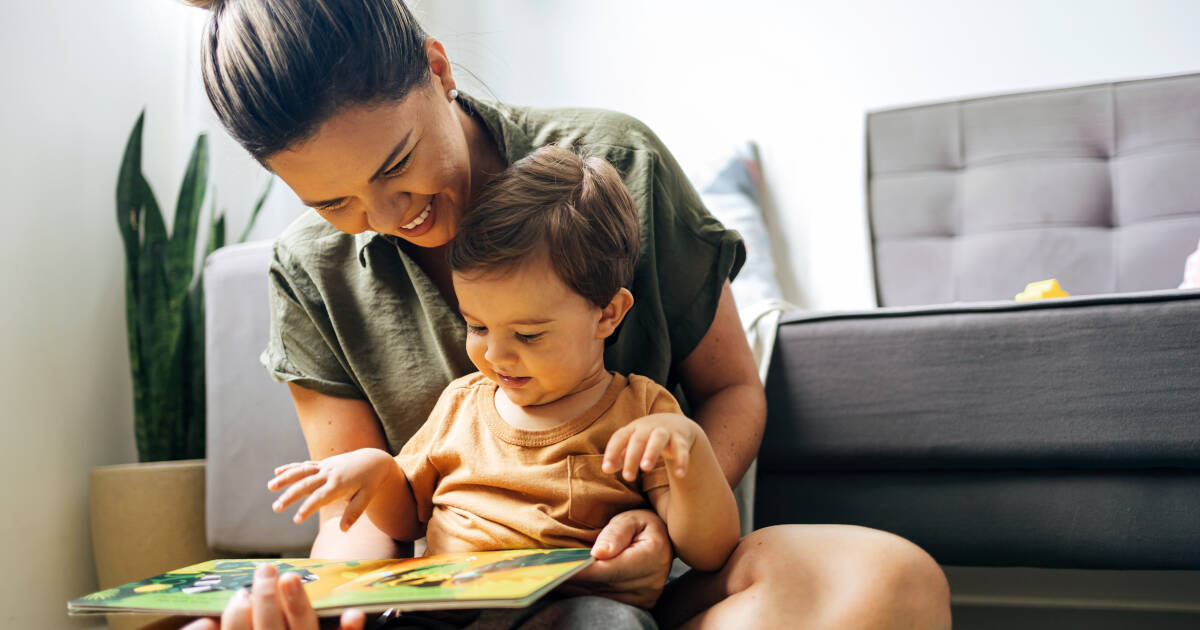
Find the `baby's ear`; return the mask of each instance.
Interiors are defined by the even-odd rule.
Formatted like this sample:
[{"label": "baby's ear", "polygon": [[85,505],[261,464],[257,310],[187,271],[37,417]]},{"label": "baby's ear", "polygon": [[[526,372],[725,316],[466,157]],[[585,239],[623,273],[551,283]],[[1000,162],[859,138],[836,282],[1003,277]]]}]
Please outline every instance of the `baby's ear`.
[{"label": "baby's ear", "polygon": [[630,291],[625,288],[620,288],[607,305],[601,309],[601,315],[598,323],[596,337],[602,339],[610,336],[621,322],[633,304],[634,300]]}]

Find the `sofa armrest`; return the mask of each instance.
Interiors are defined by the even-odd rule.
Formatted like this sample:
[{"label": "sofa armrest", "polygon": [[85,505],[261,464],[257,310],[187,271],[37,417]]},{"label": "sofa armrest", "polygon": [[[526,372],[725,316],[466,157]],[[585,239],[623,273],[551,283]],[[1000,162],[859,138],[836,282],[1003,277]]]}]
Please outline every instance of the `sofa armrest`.
[{"label": "sofa armrest", "polygon": [[287,388],[273,380],[257,360],[269,334],[268,271],[271,253],[271,242],[255,242],[221,248],[208,257],[204,273],[206,336],[206,398],[207,410],[206,523],[208,543],[214,549],[242,554],[306,552],[316,534],[315,518],[301,525],[292,524],[289,514],[275,514],[270,507],[275,495],[265,488],[275,465],[307,458],[307,451]]},{"label": "sofa armrest", "polygon": [[759,462],[758,525],[788,522],[855,522],[894,531],[921,544],[943,563],[1126,568],[1200,567],[1200,430],[1200,291],[1164,291],[1019,303],[1005,302],[902,308],[787,318],[782,322],[767,382],[768,420]]}]

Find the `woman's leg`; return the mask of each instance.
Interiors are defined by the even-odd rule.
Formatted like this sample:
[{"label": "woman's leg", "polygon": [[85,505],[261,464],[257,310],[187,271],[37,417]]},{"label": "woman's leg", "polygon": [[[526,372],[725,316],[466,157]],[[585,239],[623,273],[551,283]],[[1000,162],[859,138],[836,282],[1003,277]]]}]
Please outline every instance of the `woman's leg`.
[{"label": "woman's leg", "polygon": [[669,585],[655,611],[662,628],[734,628],[738,627],[823,629],[827,628],[944,630],[950,628],[949,588],[943,573],[932,557],[907,540],[882,531],[847,525],[783,525],[756,531],[743,538],[722,570],[714,573],[690,572]]}]

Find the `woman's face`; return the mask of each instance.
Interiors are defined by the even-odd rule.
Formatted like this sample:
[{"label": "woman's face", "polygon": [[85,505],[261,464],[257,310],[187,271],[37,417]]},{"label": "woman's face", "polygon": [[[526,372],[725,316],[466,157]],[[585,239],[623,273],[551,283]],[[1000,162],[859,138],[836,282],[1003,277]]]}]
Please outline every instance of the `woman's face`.
[{"label": "woman's face", "polygon": [[314,136],[266,159],[267,166],[294,190],[298,197],[336,228],[347,233],[370,231],[395,235],[423,247],[437,247],[454,238],[459,218],[471,199],[471,157],[464,126],[469,119],[445,93],[438,75],[432,75],[430,83],[412,90],[401,102],[352,106],[339,111],[321,125]]}]

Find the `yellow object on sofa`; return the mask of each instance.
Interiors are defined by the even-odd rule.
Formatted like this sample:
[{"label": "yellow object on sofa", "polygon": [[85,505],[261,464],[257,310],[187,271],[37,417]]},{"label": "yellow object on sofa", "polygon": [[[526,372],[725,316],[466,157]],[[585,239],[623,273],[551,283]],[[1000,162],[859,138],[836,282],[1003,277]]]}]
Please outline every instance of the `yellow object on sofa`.
[{"label": "yellow object on sofa", "polygon": [[1027,284],[1025,290],[1015,296],[1015,301],[1028,301],[1053,298],[1068,297],[1070,294],[1063,290],[1056,279],[1051,279],[1034,282]]}]

